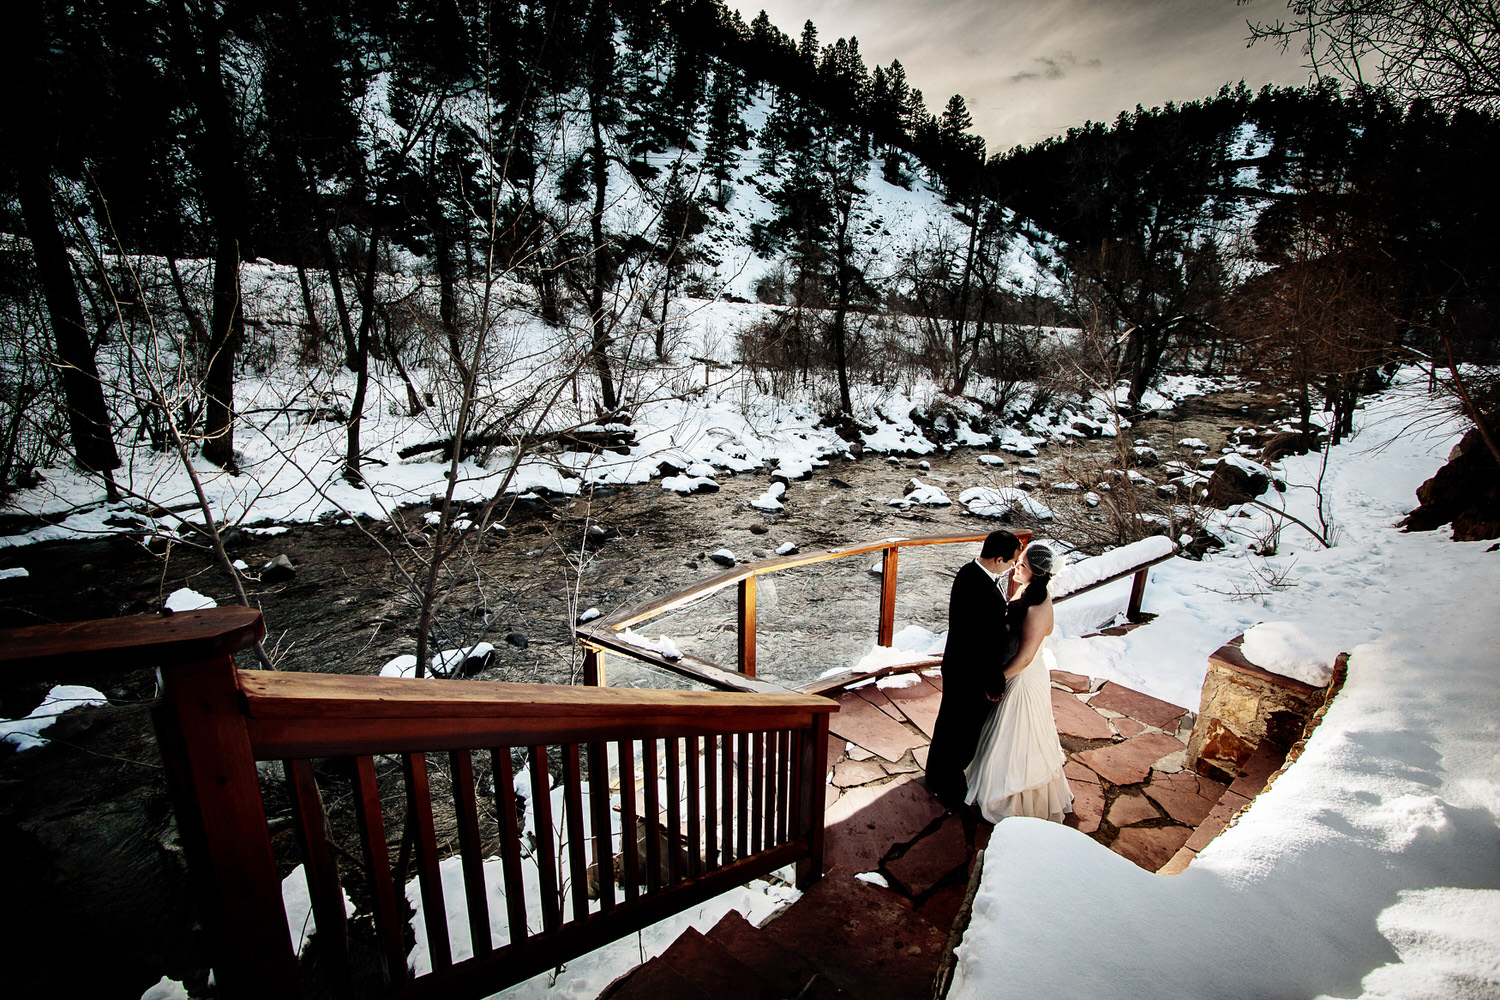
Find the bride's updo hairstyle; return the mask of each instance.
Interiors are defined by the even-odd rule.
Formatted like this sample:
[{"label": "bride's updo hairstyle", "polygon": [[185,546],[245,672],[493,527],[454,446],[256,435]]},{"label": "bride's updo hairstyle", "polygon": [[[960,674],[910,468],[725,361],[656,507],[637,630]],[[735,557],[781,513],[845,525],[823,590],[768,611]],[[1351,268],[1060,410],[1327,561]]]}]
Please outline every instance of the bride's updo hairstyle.
[{"label": "bride's updo hairstyle", "polygon": [[1046,598],[1049,585],[1053,575],[1056,560],[1054,551],[1042,543],[1028,546],[1022,551],[1032,571],[1032,578],[1022,595],[1010,605],[1014,611],[1022,615],[1029,607],[1042,603]]}]

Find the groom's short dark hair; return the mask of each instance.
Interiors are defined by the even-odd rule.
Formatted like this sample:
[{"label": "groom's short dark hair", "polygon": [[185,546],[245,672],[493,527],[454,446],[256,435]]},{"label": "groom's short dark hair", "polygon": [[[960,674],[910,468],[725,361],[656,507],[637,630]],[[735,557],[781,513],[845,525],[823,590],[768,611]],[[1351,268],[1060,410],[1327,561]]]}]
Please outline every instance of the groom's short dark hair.
[{"label": "groom's short dark hair", "polygon": [[1008,561],[1017,553],[1021,546],[1020,540],[1010,531],[1002,529],[993,532],[986,536],[980,554],[981,558],[998,558]]}]

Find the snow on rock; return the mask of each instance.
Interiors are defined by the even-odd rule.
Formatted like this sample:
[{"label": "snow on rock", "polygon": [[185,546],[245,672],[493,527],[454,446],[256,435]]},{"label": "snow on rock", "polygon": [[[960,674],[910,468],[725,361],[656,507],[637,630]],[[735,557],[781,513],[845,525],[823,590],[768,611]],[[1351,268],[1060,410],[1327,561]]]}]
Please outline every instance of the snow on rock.
[{"label": "snow on rock", "polygon": [[107,706],[108,702],[104,695],[96,689],[80,685],[57,685],[50,689],[40,705],[25,718],[17,720],[0,720],[0,742],[12,743],[18,752],[44,745],[49,741],[38,734],[54,723],[58,716],[72,708],[90,706]]},{"label": "snow on rock", "polygon": [[190,996],[182,982],[163,976],[156,984],[146,990],[141,996],[140,1000],[190,1000]]},{"label": "snow on rock", "polygon": [[778,556],[785,556],[797,553],[799,550],[798,546],[792,542],[787,542],[779,546],[775,551]]},{"label": "snow on rock", "polygon": [[707,476],[699,476],[679,475],[666,477],[661,480],[661,486],[664,491],[674,492],[685,495],[716,492],[721,488],[715,479]]},{"label": "snow on rock", "polygon": [[0,579],[15,579],[27,577],[29,574],[27,569],[23,567],[10,568],[0,569]]},{"label": "snow on rock", "polygon": [[721,548],[708,554],[708,558],[719,565],[727,567],[732,567],[736,565],[737,559],[735,553],[727,548]]},{"label": "snow on rock", "polygon": [[217,607],[217,602],[213,599],[195,591],[189,588],[181,588],[171,593],[164,602],[163,609],[173,612],[182,612]]},{"label": "snow on rock", "polygon": [[982,465],[997,466],[1004,466],[1006,463],[1006,459],[1000,456],[990,454],[978,455],[978,460]]},{"label": "snow on rock", "polygon": [[1287,622],[1268,622],[1256,625],[1245,633],[1241,651],[1249,662],[1266,670],[1317,687],[1325,687],[1331,679],[1333,663],[1339,650],[1331,650],[1316,643],[1298,625]]},{"label": "snow on rock", "polygon": [[601,617],[601,611],[596,607],[591,607],[579,615],[577,620],[580,624],[588,622]]},{"label": "snow on rock", "polygon": [[409,654],[404,654],[394,658],[383,665],[380,671],[380,677],[415,677],[416,656]]},{"label": "snow on rock", "polygon": [[772,483],[764,493],[749,502],[751,507],[770,512],[779,512],[785,508],[780,499],[786,493],[786,486],[784,482],[777,481]]},{"label": "snow on rock", "polygon": [[960,494],[959,501],[967,506],[970,512],[981,516],[1002,517],[1017,511],[1037,520],[1050,520],[1053,516],[1051,509],[1033,499],[1025,491],[1012,487],[973,487]]}]

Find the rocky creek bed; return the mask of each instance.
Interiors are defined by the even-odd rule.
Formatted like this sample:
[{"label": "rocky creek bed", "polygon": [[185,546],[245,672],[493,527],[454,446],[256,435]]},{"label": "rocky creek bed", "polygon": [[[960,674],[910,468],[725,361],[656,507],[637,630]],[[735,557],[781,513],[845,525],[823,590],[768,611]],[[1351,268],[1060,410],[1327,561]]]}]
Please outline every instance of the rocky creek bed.
[{"label": "rocky creek bed", "polygon": [[[817,469],[809,480],[788,484],[782,513],[768,514],[748,505],[768,486],[768,475],[723,476],[718,493],[680,496],[650,484],[549,501],[519,501],[504,516],[505,528],[456,556],[438,645],[473,643],[482,629],[497,652],[476,676],[491,680],[570,683],[582,666],[570,626],[589,607],[608,613],[682,589],[722,571],[711,555],[727,548],[740,562],[770,557],[787,542],[807,551],[896,535],[983,533],[1003,523],[969,513],[956,499],[966,487],[1032,484],[1034,496],[1056,512],[1052,522],[1013,524],[1092,549],[1110,542],[1109,516],[1084,505],[1081,491],[1052,491],[1051,484],[1119,465],[1114,441],[1096,439],[1044,447],[1036,457],[1003,453],[1005,466],[985,465],[970,448],[921,457],[867,456]],[[149,717],[153,678],[99,674],[0,684],[0,718],[24,717],[55,682],[90,684],[110,698],[110,707],[71,713],[47,732],[51,744],[19,754],[0,744],[0,872],[14,918],[5,935],[9,977],[18,995],[138,996],[164,973],[193,985],[206,979],[205,961]],[[400,571],[429,549],[420,541],[423,509],[402,512],[406,530],[338,523],[287,525],[278,534],[230,533],[229,554],[255,568],[285,554],[295,573],[246,585],[268,624],[267,646],[281,669],[374,673],[396,656],[414,651],[417,610]],[[204,552],[179,544],[167,550],[125,535],[0,550],[0,569],[24,565],[27,578],[0,580],[0,627],[152,612],[166,595],[184,586],[228,604],[232,594]],[[864,556],[857,564],[830,563],[788,578],[761,592],[761,675],[791,680],[854,663],[872,644],[879,587]],[[1189,400],[1165,416],[1140,422],[1126,433],[1149,444],[1166,460],[1191,457],[1177,442],[1197,438],[1217,451],[1237,429],[1275,420],[1273,397],[1238,391]],[[941,547],[902,558],[900,621],[943,631],[948,576],[969,553]],[[733,588],[722,603],[655,625],[716,662],[733,663]],[[954,502],[945,507],[899,505],[913,478],[943,489]],[[672,680],[627,669],[611,657],[611,683],[672,685]]]}]

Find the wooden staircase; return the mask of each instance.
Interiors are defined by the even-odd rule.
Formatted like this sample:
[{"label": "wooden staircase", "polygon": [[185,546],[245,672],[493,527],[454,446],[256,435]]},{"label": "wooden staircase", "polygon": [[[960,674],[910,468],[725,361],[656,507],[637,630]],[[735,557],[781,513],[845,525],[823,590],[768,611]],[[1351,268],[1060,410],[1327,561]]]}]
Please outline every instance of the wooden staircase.
[{"label": "wooden staircase", "polygon": [[836,869],[810,888],[794,904],[758,929],[733,910],[706,934],[689,929],[663,953],[616,981],[600,995],[600,1000],[827,1000],[835,998],[889,998],[893,1000],[928,1000],[950,950],[950,928],[931,923],[904,896],[860,880]]}]

